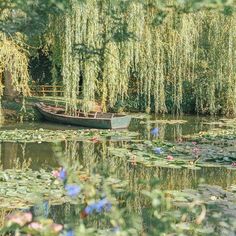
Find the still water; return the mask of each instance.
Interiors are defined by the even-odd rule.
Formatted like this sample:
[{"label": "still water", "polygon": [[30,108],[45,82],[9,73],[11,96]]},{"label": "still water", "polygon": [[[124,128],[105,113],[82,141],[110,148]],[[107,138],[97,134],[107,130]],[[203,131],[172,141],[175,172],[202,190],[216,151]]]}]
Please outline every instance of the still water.
[{"label": "still water", "polygon": [[[61,165],[59,161],[63,158],[69,161],[78,160],[88,174],[97,173],[104,173],[123,179],[129,180],[131,187],[135,188],[135,180],[138,179],[150,180],[154,175],[158,176],[162,189],[174,189],[195,188],[198,184],[202,182],[213,185],[218,185],[225,188],[236,183],[236,173],[223,167],[209,167],[198,170],[192,170],[185,168],[179,169],[175,169],[156,167],[147,167],[140,165],[135,166],[127,162],[126,158],[109,157],[107,147],[121,147],[127,142],[122,140],[111,140],[102,141],[98,143],[69,141],[45,143],[18,143],[4,142],[0,143],[1,164],[4,169],[9,169],[27,162],[31,169],[36,170],[43,168],[50,171]],[[175,141],[184,135],[192,134],[211,129],[216,125],[209,125],[209,117],[200,117],[184,116],[180,119],[188,122],[181,124],[165,124],[157,122],[149,122],[149,120],[164,119],[175,119],[172,117],[166,116],[159,118],[154,117],[141,119],[133,119],[129,128],[130,131],[135,131],[139,133],[137,139],[150,139],[150,129],[153,127],[159,127],[160,131],[160,138],[164,140]],[[78,127],[52,124],[52,123],[43,122],[41,123],[19,123],[15,124],[11,123],[3,125],[0,130],[15,129],[39,129],[39,128],[56,130],[59,129],[78,129]]]},{"label": "still water", "polygon": [[[73,141],[53,142],[35,143],[24,143],[0,142],[0,156],[1,164],[3,169],[10,169],[27,165],[34,170],[44,169],[50,171],[60,166],[61,160],[65,160],[69,163],[79,162],[85,171],[89,175],[98,173],[128,181],[129,190],[134,193],[139,193],[142,188],[138,182],[141,179],[148,182],[156,175],[159,179],[159,187],[162,189],[175,190],[180,190],[188,188],[196,188],[200,182],[212,185],[218,185],[226,188],[236,183],[236,172],[225,168],[213,167],[202,168],[199,170],[193,170],[185,168],[180,169],[176,169],[156,167],[147,167],[140,165],[132,165],[132,163],[127,162],[126,158],[108,156],[108,147],[121,147],[127,143],[127,140],[114,140],[113,138],[96,143],[85,141]],[[128,130],[138,132],[136,139],[150,140],[150,129],[158,126],[161,139],[173,142],[185,135],[193,134],[215,128],[215,125],[206,124],[210,118],[185,116],[180,118],[187,121],[186,123],[178,124],[167,124],[156,122],[148,122],[158,119],[176,119],[169,116],[159,118],[155,117],[140,119],[133,119]],[[51,218],[58,223],[70,223],[76,224],[79,218],[79,213],[75,206],[68,204],[47,207],[47,216]],[[80,129],[77,127],[60,125],[44,122],[39,123],[10,123],[3,125],[0,129],[4,130],[21,129],[32,130],[41,128],[53,130],[64,129]],[[145,210],[143,199],[141,196],[130,200],[124,195],[123,199],[132,212],[138,209],[141,211]],[[148,222],[147,214],[142,213]]]}]

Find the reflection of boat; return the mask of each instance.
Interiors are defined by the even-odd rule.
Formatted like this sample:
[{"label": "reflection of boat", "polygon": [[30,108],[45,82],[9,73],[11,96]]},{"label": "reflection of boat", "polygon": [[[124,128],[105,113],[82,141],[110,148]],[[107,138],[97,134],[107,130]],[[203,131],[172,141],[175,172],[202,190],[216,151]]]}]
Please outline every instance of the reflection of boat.
[{"label": "reflection of boat", "polygon": [[36,103],[35,106],[40,113],[42,114],[45,119],[54,122],[68,124],[81,126],[94,128],[111,129],[127,128],[129,125],[131,120],[131,116],[127,115],[123,115],[111,113],[93,112],[88,113],[80,112],[78,111],[76,116],[72,116],[65,114],[65,109],[61,107],[55,107],[47,105],[43,103]]}]

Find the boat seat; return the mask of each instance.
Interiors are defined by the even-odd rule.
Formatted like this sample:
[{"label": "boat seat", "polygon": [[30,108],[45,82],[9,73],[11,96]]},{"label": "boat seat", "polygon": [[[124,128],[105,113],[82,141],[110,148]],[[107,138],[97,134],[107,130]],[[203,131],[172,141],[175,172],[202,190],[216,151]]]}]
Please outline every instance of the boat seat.
[{"label": "boat seat", "polygon": [[63,110],[58,110],[57,109],[56,114],[64,114],[66,112]]}]

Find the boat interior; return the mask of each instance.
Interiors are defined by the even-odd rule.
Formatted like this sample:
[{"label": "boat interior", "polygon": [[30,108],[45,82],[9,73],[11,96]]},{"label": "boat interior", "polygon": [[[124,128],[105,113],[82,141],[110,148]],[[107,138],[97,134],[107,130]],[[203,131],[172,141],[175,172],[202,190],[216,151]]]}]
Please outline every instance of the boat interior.
[{"label": "boat interior", "polygon": [[[123,115],[111,113],[93,112],[91,112],[85,113],[87,112],[82,112],[79,110],[78,110],[75,115],[75,117],[80,117],[97,118],[110,119],[116,117],[121,117],[125,115]],[[56,114],[62,115],[66,115],[65,113],[65,109],[62,107],[56,107],[47,105],[40,103],[41,108],[46,111],[49,112]]]}]

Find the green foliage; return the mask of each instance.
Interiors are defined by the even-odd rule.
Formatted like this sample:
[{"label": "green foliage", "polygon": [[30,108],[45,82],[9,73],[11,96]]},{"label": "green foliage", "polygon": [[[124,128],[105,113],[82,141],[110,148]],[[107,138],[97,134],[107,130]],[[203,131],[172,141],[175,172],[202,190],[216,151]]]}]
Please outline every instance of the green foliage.
[{"label": "green foliage", "polygon": [[[183,181],[189,181],[191,175],[194,187],[199,179],[197,176],[204,173],[205,181],[220,181],[223,174],[227,188],[235,180],[235,166],[232,166],[232,171],[215,168],[209,172],[205,169],[199,173],[195,169],[187,172],[182,172],[179,168],[175,172],[170,168],[146,168],[140,164],[144,159],[144,164],[148,162],[165,163],[168,167],[173,167],[182,161],[182,156],[187,162],[199,154],[191,152],[197,147],[202,150],[201,158],[205,161],[206,156],[215,160],[217,156],[224,158],[222,163],[229,163],[234,160],[235,126],[235,119],[223,119],[209,125],[218,125],[221,129],[214,129],[210,132],[202,132],[197,135],[189,137],[184,136],[182,141],[174,144],[163,141],[163,129],[159,129],[160,136],[142,140],[136,133],[124,131],[86,130],[31,130],[4,130],[0,132],[0,140],[14,142],[55,142],[52,146],[62,168],[54,170],[52,174],[43,170],[38,171],[28,170],[29,165],[11,170],[0,170],[0,176],[1,188],[0,192],[2,212],[2,218],[7,215],[4,225],[0,228],[0,234],[4,235],[11,234],[26,234],[47,236],[52,235],[68,235],[68,231],[78,235],[118,235],[122,236],[135,235],[181,235],[186,236],[199,235],[214,236],[220,235],[224,236],[233,235],[236,229],[235,219],[236,211],[235,207],[236,191],[235,185],[227,190],[217,186],[201,185],[192,190],[173,191],[187,185]],[[149,134],[151,123],[163,124],[178,125],[186,122],[186,120],[142,120]],[[71,196],[71,192],[67,190],[68,185],[78,186],[80,191]],[[153,153],[153,147],[161,145],[165,153],[159,154]],[[15,207],[24,209],[19,209],[9,214],[8,210]],[[166,155],[171,153],[175,158],[166,160]],[[56,214],[65,214],[65,219],[57,218]],[[57,213],[55,204],[63,204]],[[232,159],[227,161],[224,157],[232,154]],[[139,125],[140,134],[145,128]],[[28,212],[31,205],[32,214]],[[126,157],[130,158],[128,165]],[[65,152],[61,154],[64,147]],[[231,147],[231,151],[227,148]]]},{"label": "green foliage", "polygon": [[[230,115],[235,115],[235,81],[233,65],[234,60],[233,47],[235,43],[233,37],[235,16],[231,5],[220,3],[204,2],[173,2],[169,4],[162,4],[158,1],[142,2],[127,1],[115,2],[108,1],[102,4],[98,1],[89,1],[79,4],[73,0],[72,5],[72,12],[66,14],[66,22],[60,17],[54,19],[49,29],[50,37],[46,36],[50,43],[49,47],[52,52],[52,61],[57,67],[61,67],[66,91],[65,96],[70,112],[76,108],[76,94],[84,98],[84,110],[88,101],[96,99],[100,100],[104,110],[114,107],[117,101],[122,106],[130,107],[127,95],[132,93],[130,100],[135,96],[140,102],[135,102],[134,106],[144,103],[144,108],[147,112],[164,113],[172,111],[173,113],[192,112],[214,114],[218,113]],[[221,13],[222,9],[232,13],[229,17]],[[57,28],[58,22],[64,23],[64,27]],[[195,8],[195,11],[185,10],[188,8]],[[82,84],[82,89],[78,90],[78,86]],[[219,27],[223,21],[224,27]],[[91,15],[92,9],[95,13]]]},{"label": "green foliage", "polygon": [[[58,83],[62,75],[65,88],[65,98],[67,111],[72,114],[76,111],[76,101],[78,96],[83,97],[84,101],[84,110],[88,110],[88,101],[97,99],[101,102],[104,110],[115,105],[119,98],[123,102],[130,92],[129,87],[135,88],[140,100],[139,104],[144,103],[145,111],[150,112],[161,113],[172,112],[177,113],[193,111],[200,113],[235,115],[236,109],[234,59],[233,49],[235,42],[233,35],[235,22],[235,8],[234,1],[205,1],[201,0],[155,1],[136,1],[132,0],[124,1],[107,0],[103,1],[82,0],[62,1],[55,0],[37,1],[8,1],[0,2],[0,10],[2,14],[0,18],[0,29],[8,36],[19,32],[23,33],[24,38],[19,45],[23,48],[27,48],[33,56],[38,54],[31,46],[42,47],[52,62],[51,69],[54,84]],[[25,42],[32,44],[26,46]],[[131,77],[135,74],[135,80]]]},{"label": "green foliage", "polygon": [[68,2],[63,0],[61,1],[48,0],[42,1],[25,0],[19,1],[17,0],[13,1],[5,0],[0,2],[0,13],[8,12],[7,16],[3,19],[0,19],[0,30],[6,33],[13,33],[18,32],[25,33],[32,36],[32,35],[39,34],[44,31],[48,22],[48,18],[49,14],[57,14],[61,13],[66,10],[68,6]]}]

